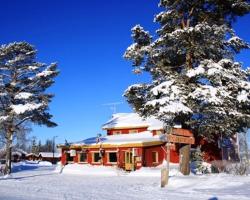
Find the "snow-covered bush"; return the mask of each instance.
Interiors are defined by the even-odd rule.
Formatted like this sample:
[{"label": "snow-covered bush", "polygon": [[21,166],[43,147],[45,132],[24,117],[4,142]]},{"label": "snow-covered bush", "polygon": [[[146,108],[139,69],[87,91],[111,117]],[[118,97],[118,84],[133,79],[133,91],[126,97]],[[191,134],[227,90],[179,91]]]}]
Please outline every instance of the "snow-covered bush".
[{"label": "snow-covered bush", "polygon": [[199,147],[196,150],[191,153],[191,171],[196,174],[204,174],[211,173],[211,164],[208,163],[204,161],[203,156],[204,158],[204,153],[202,152],[201,151]]},{"label": "snow-covered bush", "polygon": [[225,166],[225,172],[230,174],[237,175],[248,175],[249,171],[249,167],[247,163],[243,162],[239,163],[241,162],[237,163],[230,163]]},{"label": "snow-covered bush", "polygon": [[191,171],[195,174],[207,174],[212,172],[211,168],[211,164],[206,162],[196,161],[194,162],[192,162],[191,165]]},{"label": "snow-covered bush", "polygon": [[202,152],[201,151],[199,147],[196,148],[196,149],[191,152],[191,159],[192,163],[194,161],[203,161],[203,159],[204,153]]},{"label": "snow-covered bush", "polygon": [[212,173],[220,173],[222,172],[235,175],[247,175],[249,172],[249,167],[248,163],[244,162],[233,162],[225,160],[216,160],[211,163],[211,169]]}]

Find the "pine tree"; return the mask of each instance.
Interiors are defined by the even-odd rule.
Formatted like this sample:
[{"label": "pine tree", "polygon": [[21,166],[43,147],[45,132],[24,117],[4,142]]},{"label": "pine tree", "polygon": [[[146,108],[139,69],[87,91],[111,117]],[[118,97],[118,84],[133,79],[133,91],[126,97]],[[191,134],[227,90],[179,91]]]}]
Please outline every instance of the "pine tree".
[{"label": "pine tree", "polygon": [[44,146],[46,152],[52,152],[53,148],[53,141],[49,139],[47,139]]},{"label": "pine tree", "polygon": [[38,153],[42,151],[42,147],[41,140],[39,140],[38,145]]},{"label": "pine tree", "polygon": [[204,162],[204,152],[202,152],[199,146],[195,149],[196,150],[192,152],[190,156],[191,158],[191,160],[192,164],[191,162],[192,169],[195,174],[206,174],[211,172],[211,168],[210,164]]},{"label": "pine tree", "polygon": [[146,117],[152,115],[165,122],[166,126],[171,127],[175,124],[180,124],[185,128],[191,129],[195,134],[203,136],[209,139],[222,134],[229,136],[245,128],[250,127],[250,95],[249,70],[243,70],[241,64],[234,61],[235,54],[240,52],[241,49],[248,49],[249,45],[243,40],[237,36],[232,28],[232,23],[236,20],[238,16],[242,16],[250,12],[250,5],[249,0],[227,0],[223,1],[213,0],[193,0],[191,1],[161,0],[159,4],[163,11],[155,16],[155,22],[160,23],[160,28],[156,32],[158,37],[154,38],[146,31],[140,25],[136,25],[132,30],[132,36],[134,43],[128,47],[124,55],[125,59],[132,61],[136,71],[147,72],[151,74],[152,78],[152,82],[147,84],[136,84],[129,87],[124,94],[127,100],[140,115]]},{"label": "pine tree", "polygon": [[27,123],[23,123],[21,127],[20,125],[16,133],[14,133],[13,138],[13,142],[14,148],[24,150],[22,151],[27,151],[29,140],[27,137],[28,135],[31,131],[32,130]]},{"label": "pine tree", "polygon": [[238,134],[239,155],[240,161],[244,168],[245,168],[245,172],[249,173],[247,171],[247,170],[249,167],[249,149],[247,141],[248,141],[247,131],[245,131]]},{"label": "pine tree", "polygon": [[31,152],[34,154],[38,154],[38,147],[37,143],[36,139],[37,141],[36,137],[33,136],[32,139],[32,143]]},{"label": "pine tree", "polygon": [[17,133],[20,126],[25,123],[34,123],[40,125],[45,125],[49,127],[53,127],[57,124],[51,121],[52,116],[48,111],[53,94],[46,92],[46,89],[50,87],[54,82],[54,78],[58,75],[57,64],[53,63],[49,65],[36,61],[36,48],[25,42],[17,42],[6,45],[2,45],[0,48],[0,108],[0,121],[6,134],[6,139],[7,157],[6,155],[7,164],[6,168],[9,175],[10,171],[10,167],[11,163],[10,158],[12,143],[14,134]]}]

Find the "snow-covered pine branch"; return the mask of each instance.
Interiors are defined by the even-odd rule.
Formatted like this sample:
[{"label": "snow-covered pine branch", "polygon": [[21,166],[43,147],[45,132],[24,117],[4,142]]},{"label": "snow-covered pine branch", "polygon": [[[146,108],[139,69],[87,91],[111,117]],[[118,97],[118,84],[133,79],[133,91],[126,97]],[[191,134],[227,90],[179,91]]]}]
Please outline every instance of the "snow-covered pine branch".
[{"label": "snow-covered pine branch", "polygon": [[191,129],[196,133],[207,138],[222,134],[230,136],[243,129],[250,127],[250,121],[249,70],[243,70],[241,64],[233,61],[234,55],[242,49],[249,49],[249,44],[237,36],[232,28],[232,24],[238,16],[242,16],[250,12],[250,5],[249,1],[236,0],[228,1],[204,1],[200,0],[190,1],[179,1],[161,0],[159,4],[163,11],[156,15],[154,21],[159,23],[160,27],[156,32],[158,36],[154,39],[143,27],[136,25],[132,30],[132,38],[134,43],[125,51],[124,58],[133,62],[134,68],[151,73],[152,79],[152,83],[144,84],[138,84],[131,86],[126,90],[124,95],[137,112],[144,116],[153,115],[170,126],[175,123],[182,124],[183,127]]},{"label": "snow-covered pine branch", "polygon": [[[26,43],[20,42],[22,43],[12,43],[8,45],[3,45],[0,49],[2,66],[1,74],[8,74],[8,77],[3,77],[0,81],[3,84],[1,93],[5,94],[4,97],[2,95],[0,98],[4,98],[4,102],[9,107],[4,111],[6,116],[12,116],[12,120],[17,122],[28,117],[30,119],[36,119],[35,115],[39,116],[43,115],[47,117],[46,111],[48,108],[48,104],[50,100],[53,95],[47,94],[45,92],[46,89],[54,83],[53,79],[57,76],[58,72],[56,69],[56,63],[47,66],[46,64],[37,62],[35,61],[36,51],[32,46]],[[48,118],[48,122],[47,120],[43,121],[51,125],[54,123],[52,122],[50,123]]]}]

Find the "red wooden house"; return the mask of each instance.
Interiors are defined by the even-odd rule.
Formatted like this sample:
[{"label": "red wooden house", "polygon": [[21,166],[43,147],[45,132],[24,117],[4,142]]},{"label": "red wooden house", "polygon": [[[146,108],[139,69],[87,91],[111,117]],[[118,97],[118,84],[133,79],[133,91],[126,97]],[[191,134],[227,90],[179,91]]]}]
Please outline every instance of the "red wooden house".
[{"label": "red wooden house", "polygon": [[40,152],[38,156],[38,159],[41,161],[47,161],[53,163],[51,164],[56,164],[59,160],[60,162],[61,157],[61,154],[56,152],[52,153],[54,152]]},{"label": "red wooden house", "polygon": [[30,153],[26,155],[26,160],[33,161],[34,161],[39,159],[39,155],[38,155],[34,153]]},{"label": "red wooden house", "polygon": [[[59,145],[57,146],[61,148],[62,154],[61,161],[63,165],[70,163],[85,163],[95,165],[103,165],[110,166],[115,165],[128,171],[138,169],[143,166],[150,167],[160,165],[166,157],[166,152],[165,148],[166,140],[166,136],[163,130],[163,123],[153,118],[143,119],[134,113],[121,113],[117,114],[114,114],[111,120],[104,124],[102,128],[107,131],[107,135],[102,137],[97,137],[89,138],[79,142]],[[170,152],[171,156],[171,162],[175,163],[179,163],[178,146],[177,144]],[[173,129],[177,132],[186,131],[180,128]]]}]

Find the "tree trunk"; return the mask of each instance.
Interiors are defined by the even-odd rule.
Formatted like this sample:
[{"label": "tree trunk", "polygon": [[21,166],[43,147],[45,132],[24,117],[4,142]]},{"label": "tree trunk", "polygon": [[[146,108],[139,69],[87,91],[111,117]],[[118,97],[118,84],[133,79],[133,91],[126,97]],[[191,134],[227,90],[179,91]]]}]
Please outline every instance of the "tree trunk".
[{"label": "tree trunk", "polygon": [[187,69],[192,69],[192,55],[190,51],[188,51],[186,55],[186,63]]},{"label": "tree trunk", "polygon": [[245,168],[245,170],[246,171],[242,172],[242,176],[244,174],[248,175],[249,161],[248,149],[247,138],[247,131],[246,129],[243,133],[243,153],[244,151],[243,156],[244,154],[243,159],[243,164]]},{"label": "tree trunk", "polygon": [[12,144],[13,132],[9,131],[8,131],[7,135],[6,148],[6,161],[5,170],[5,174],[11,174],[11,159],[12,151],[11,153],[12,148]]},{"label": "tree trunk", "polygon": [[244,134],[244,148],[246,160],[247,166],[249,163],[249,156],[248,149],[247,136],[247,131],[245,131]]},{"label": "tree trunk", "polygon": [[190,145],[185,145],[181,147],[179,151],[180,159],[180,172],[184,175],[189,175],[190,173],[190,162],[189,164],[190,160]]}]

